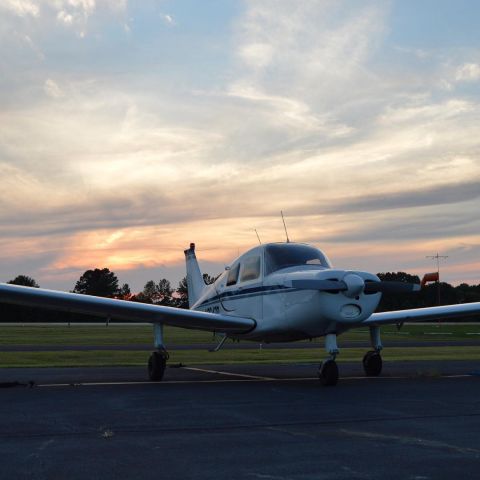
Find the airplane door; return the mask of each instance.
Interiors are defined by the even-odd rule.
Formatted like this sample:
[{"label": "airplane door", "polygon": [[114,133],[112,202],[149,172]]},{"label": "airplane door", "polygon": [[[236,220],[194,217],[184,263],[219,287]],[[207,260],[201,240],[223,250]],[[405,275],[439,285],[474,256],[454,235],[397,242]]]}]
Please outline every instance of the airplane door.
[{"label": "airplane door", "polygon": [[224,313],[232,315],[244,316],[258,320],[262,317],[263,309],[262,295],[263,277],[262,279],[261,256],[258,254],[252,254],[242,258],[235,264],[231,268],[228,273],[221,297],[221,307]]}]

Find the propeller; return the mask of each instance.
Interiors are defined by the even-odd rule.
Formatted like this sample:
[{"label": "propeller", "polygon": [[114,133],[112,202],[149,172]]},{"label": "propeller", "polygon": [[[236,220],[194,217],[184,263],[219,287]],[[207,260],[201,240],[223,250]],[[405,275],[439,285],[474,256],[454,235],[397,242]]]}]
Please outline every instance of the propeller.
[{"label": "propeller", "polygon": [[390,281],[372,282],[365,282],[364,292],[367,293],[409,293],[417,291],[420,291],[420,284],[408,283],[406,282]]},{"label": "propeller", "polygon": [[[366,281],[363,286],[363,291],[368,294],[369,293],[408,293],[418,291],[420,290],[420,285],[411,283],[392,281],[382,281],[378,282],[374,281]],[[316,290],[333,293],[350,290],[346,282],[335,280],[299,279],[291,281],[292,287],[302,289]]]}]

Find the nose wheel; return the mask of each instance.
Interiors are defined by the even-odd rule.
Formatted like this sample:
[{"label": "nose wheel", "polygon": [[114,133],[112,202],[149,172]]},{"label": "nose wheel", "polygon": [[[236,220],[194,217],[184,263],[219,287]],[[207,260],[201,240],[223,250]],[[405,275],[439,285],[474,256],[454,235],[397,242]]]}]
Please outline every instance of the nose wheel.
[{"label": "nose wheel", "polygon": [[370,376],[371,377],[380,375],[382,368],[382,358],[379,352],[375,351],[370,351],[365,354],[363,361],[363,365],[366,376]]},{"label": "nose wheel", "polygon": [[325,336],[325,348],[329,356],[326,360],[322,362],[319,368],[318,374],[321,384],[325,386],[335,386],[338,382],[339,376],[339,372],[338,367],[335,361],[336,355],[338,355],[339,351],[336,340],[336,333],[332,333]]},{"label": "nose wheel", "polygon": [[334,359],[328,359],[323,362],[320,366],[318,374],[321,383],[325,386],[334,386],[338,383],[339,374],[338,367]]}]

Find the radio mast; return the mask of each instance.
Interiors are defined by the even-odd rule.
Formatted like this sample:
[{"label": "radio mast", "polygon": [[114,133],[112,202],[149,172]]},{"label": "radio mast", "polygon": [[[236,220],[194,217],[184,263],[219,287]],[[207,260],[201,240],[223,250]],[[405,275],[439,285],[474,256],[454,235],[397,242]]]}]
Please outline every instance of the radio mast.
[{"label": "radio mast", "polygon": [[440,259],[445,259],[449,257],[445,255],[440,255],[437,251],[436,255],[426,256],[426,258],[429,258],[436,261],[438,278],[437,283],[437,300],[439,307],[440,305],[441,298],[440,293]]}]

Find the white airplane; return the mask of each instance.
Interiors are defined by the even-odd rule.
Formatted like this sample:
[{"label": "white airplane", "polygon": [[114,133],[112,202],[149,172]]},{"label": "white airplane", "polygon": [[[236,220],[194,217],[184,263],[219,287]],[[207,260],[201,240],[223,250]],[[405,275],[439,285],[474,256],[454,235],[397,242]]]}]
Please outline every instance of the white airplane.
[{"label": "white airplane", "polygon": [[147,322],[154,324],[154,351],[148,360],[148,371],[151,381],[160,381],[163,377],[168,357],[163,338],[163,325],[210,331],[222,334],[223,338],[216,350],[220,348],[227,338],[265,343],[294,341],[324,337],[327,357],[320,365],[319,377],[323,385],[335,385],[338,380],[338,369],[335,359],[338,354],[337,335],[353,328],[369,328],[372,349],[363,357],[363,366],[367,376],[378,376],[382,369],[380,326],[386,324],[400,324],[406,321],[419,321],[480,315],[480,302],[379,313],[374,313],[383,292],[401,292],[418,290],[421,286],[400,282],[382,282],[376,275],[365,272],[334,269],[323,252],[311,245],[287,242],[263,244],[249,250],[231,263],[212,285],[205,285],[196,257],[194,243],[185,252],[190,310],[97,297],[0,283],[0,302],[39,307],[103,316],[113,319]]}]

